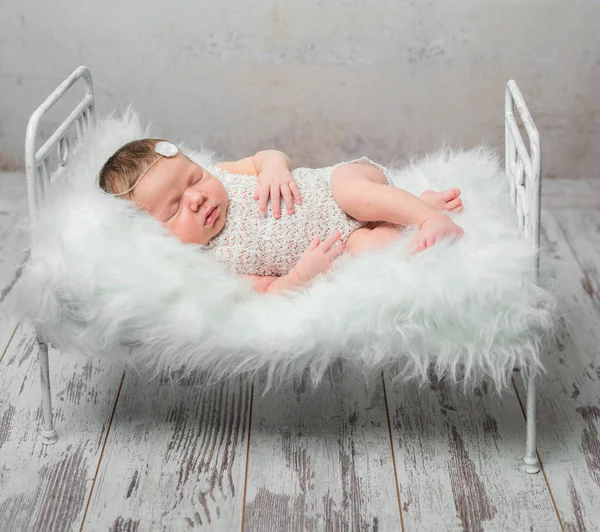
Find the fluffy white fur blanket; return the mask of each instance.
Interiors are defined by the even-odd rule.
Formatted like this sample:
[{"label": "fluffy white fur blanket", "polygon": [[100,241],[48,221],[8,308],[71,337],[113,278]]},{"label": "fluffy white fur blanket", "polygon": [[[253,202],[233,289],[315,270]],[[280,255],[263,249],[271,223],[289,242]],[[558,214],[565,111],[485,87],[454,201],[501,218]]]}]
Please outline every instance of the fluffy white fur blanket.
[{"label": "fluffy white fur blanket", "polygon": [[[525,376],[544,368],[539,357],[554,321],[554,296],[534,283],[530,270],[531,252],[519,235],[507,181],[494,153],[484,148],[455,152],[446,149],[392,172],[393,183],[413,193],[456,186],[461,188],[466,210],[456,221],[465,229],[465,237],[456,244],[442,242],[409,260],[407,247],[416,229],[410,228],[389,247],[357,258],[339,258],[336,268],[291,296],[255,294],[249,282],[226,272],[202,246],[184,245],[168,234],[157,221],[133,208],[129,202],[103,194],[95,183],[103,162],[123,143],[149,135],[131,110],[121,116],[102,119],[75,153],[62,177],[47,190],[47,198],[30,227],[31,254],[18,287],[17,310],[32,320],[45,340],[64,350],[121,359],[150,370],[206,371],[215,380],[265,370],[267,388],[307,369],[313,385],[319,382],[328,365],[339,357],[367,373],[387,366],[396,379],[427,381],[431,365],[440,377],[463,382],[467,390],[489,376],[500,392],[508,383],[513,366],[520,366]],[[185,150],[195,161],[209,169],[217,161],[213,152]]]}]

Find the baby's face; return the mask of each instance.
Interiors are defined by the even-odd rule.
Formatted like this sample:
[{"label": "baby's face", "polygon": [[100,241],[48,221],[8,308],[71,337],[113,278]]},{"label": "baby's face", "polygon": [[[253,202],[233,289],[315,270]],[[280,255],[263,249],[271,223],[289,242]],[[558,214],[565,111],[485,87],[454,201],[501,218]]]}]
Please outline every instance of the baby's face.
[{"label": "baby's face", "polygon": [[228,194],[221,182],[206,170],[193,162],[180,152],[174,157],[169,158],[163,157],[142,178],[134,190],[133,200],[138,207],[148,212],[157,219],[175,236],[185,243],[206,244],[221,231],[225,224],[228,205]]}]

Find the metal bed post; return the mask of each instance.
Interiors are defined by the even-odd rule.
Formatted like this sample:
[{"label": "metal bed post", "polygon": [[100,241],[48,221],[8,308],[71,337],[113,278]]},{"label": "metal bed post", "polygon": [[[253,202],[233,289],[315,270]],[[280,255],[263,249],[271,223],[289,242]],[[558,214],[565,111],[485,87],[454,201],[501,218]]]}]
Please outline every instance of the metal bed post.
[{"label": "metal bed post", "polygon": [[[525,234],[534,253],[532,267],[535,282],[539,282],[539,256],[541,213],[541,154],[539,133],[515,80],[510,80],[507,84],[505,92],[505,170],[511,184],[511,199],[516,207],[519,225]],[[531,375],[527,382],[526,420],[527,424],[526,451],[524,459],[524,470],[528,473],[536,473],[541,471],[536,449],[536,375]],[[515,104],[528,136],[530,149],[527,150],[516,122],[514,112]]]},{"label": "metal bed post", "polygon": [[[67,78],[57,88],[32,114],[28,123],[25,144],[25,157],[30,217],[33,220],[37,214],[37,208],[44,199],[44,192],[47,185],[62,173],[71,153],[69,137],[69,131],[72,125],[76,125],[76,144],[82,141],[85,135],[96,122],[93,86],[91,75],[87,67],[81,65]],[[36,139],[40,120],[49,110],[81,77],[85,83],[85,95],[83,99],[43,145],[36,152]],[[44,422],[42,433],[42,443],[49,445],[55,443],[58,439],[53,422],[48,352],[49,347],[36,327],[36,338],[38,345],[38,361],[40,372],[42,403]],[[50,156],[52,148],[56,149],[58,166],[53,172],[50,166]],[[31,251],[32,257],[37,252],[32,244]]]},{"label": "metal bed post", "polygon": [[42,401],[42,408],[44,421],[44,425],[41,432],[42,438],[42,443],[49,445],[56,443],[58,437],[53,424],[53,417],[52,410],[48,352],[49,346],[36,334],[38,346],[38,361],[40,374]]}]

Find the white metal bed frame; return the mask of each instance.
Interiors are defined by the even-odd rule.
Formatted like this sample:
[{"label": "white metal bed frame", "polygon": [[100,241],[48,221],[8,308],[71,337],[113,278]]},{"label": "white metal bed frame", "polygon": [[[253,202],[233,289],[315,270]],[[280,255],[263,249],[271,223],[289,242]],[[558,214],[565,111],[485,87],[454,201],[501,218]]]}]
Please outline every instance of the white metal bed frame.
[{"label": "white metal bed frame", "polygon": [[[31,116],[26,133],[25,154],[30,216],[35,218],[38,207],[43,200],[46,186],[59,177],[68,161],[71,151],[69,136],[73,134],[72,127],[75,123],[76,143],[82,142],[88,130],[96,123],[94,94],[91,74],[87,67],[81,66],[65,79]],[[535,252],[532,266],[536,281],[539,277],[540,211],[541,193],[541,159],[539,134],[515,80],[507,82],[505,94],[505,170],[510,182],[511,199],[516,209],[519,226]],[[36,143],[39,123],[44,116],[80,78],[85,83],[85,96],[44,144],[36,151]],[[55,443],[58,437],[53,424],[49,370],[48,345],[36,330],[42,394],[42,406],[44,418],[42,442],[49,445]],[[538,473],[539,466],[536,450],[536,428],[535,419],[536,407],[535,376],[528,380],[526,413],[527,425],[526,450],[524,470],[528,473]],[[528,151],[515,118],[515,105],[527,133],[530,146]],[[51,169],[50,159],[52,150],[56,150],[57,164],[55,169]],[[33,255],[37,250],[31,249]]]}]

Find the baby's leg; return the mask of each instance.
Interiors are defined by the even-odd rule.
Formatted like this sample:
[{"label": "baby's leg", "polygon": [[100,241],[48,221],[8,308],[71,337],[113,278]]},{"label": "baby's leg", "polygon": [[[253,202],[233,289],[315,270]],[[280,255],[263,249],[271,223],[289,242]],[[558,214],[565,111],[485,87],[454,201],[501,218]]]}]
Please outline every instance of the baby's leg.
[{"label": "baby's leg", "polygon": [[364,227],[358,229],[349,236],[347,242],[347,250],[351,256],[357,256],[361,254],[365,251],[380,248],[385,246],[398,237],[403,228],[390,224],[381,223],[372,228]]},{"label": "baby's leg", "polygon": [[447,237],[460,238],[465,232],[446,215],[429,203],[397,187],[381,182],[385,177],[382,171],[369,165],[350,163],[337,167],[332,173],[331,184],[334,200],[344,212],[362,222],[388,222],[395,225],[417,225],[419,229],[411,244],[412,253],[426,249],[435,243],[438,239]]},{"label": "baby's leg", "polygon": [[[362,222],[387,222],[398,225],[407,225],[416,224],[421,226],[424,221],[439,214],[439,209],[443,209],[446,205],[446,201],[441,202],[437,194],[445,194],[444,199],[448,196],[454,196],[452,200],[456,199],[456,192],[461,193],[456,189],[450,189],[443,193],[423,194],[423,198],[418,198],[408,192],[389,184],[383,172],[379,169],[367,164],[350,163],[339,166],[333,171],[331,179],[331,186],[334,199],[343,211]],[[447,209],[453,209],[459,206],[459,200],[447,204]]]}]

